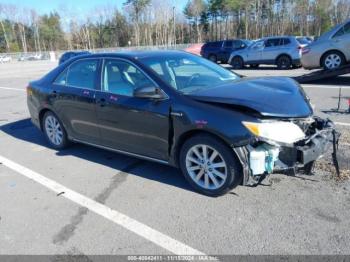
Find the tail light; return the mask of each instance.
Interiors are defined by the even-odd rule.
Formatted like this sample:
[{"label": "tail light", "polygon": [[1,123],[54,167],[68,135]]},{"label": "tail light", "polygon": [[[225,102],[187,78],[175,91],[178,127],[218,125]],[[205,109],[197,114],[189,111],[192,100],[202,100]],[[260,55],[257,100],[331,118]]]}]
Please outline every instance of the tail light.
[{"label": "tail light", "polygon": [[32,96],[33,92],[32,88],[29,84],[26,88],[27,97],[28,96]]},{"label": "tail light", "polygon": [[310,52],[312,50],[309,48],[303,48],[302,51],[302,55],[304,55]]}]

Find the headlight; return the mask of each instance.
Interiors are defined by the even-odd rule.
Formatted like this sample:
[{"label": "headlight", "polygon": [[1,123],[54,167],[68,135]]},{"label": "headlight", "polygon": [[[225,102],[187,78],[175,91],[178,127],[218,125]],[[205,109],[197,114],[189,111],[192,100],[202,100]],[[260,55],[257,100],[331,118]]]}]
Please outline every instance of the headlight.
[{"label": "headlight", "polygon": [[285,122],[279,121],[281,122],[265,122],[261,123],[249,122],[242,122],[243,125],[253,134],[258,137],[269,140],[282,143],[288,144],[292,144],[300,140],[305,138],[305,134],[296,124],[289,122]]}]

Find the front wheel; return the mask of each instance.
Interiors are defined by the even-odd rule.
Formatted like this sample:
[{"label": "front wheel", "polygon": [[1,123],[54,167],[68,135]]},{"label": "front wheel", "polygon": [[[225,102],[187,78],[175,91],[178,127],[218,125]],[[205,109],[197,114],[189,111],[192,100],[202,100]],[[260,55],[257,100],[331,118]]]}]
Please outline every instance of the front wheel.
[{"label": "front wheel", "polygon": [[186,141],[182,147],[180,154],[180,167],[186,179],[196,191],[208,196],[219,196],[226,193],[238,185],[241,177],[241,170],[240,165],[232,150],[222,142],[214,137],[207,135],[197,135]]},{"label": "front wheel", "polygon": [[67,136],[67,134],[62,124],[58,118],[53,112],[49,111],[44,114],[42,125],[45,136],[51,147],[55,149],[63,149],[67,147],[69,143]]},{"label": "front wheel", "polygon": [[242,58],[238,56],[237,56],[233,58],[231,62],[231,67],[232,65],[233,69],[242,69],[244,66],[244,62]]},{"label": "front wheel", "polygon": [[217,59],[216,55],[209,55],[208,59],[213,62],[216,63],[217,63]]}]

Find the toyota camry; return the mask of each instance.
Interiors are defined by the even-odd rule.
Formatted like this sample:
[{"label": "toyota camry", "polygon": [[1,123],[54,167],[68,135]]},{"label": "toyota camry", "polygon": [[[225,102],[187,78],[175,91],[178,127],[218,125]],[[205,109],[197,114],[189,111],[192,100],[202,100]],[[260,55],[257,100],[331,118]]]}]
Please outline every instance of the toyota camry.
[{"label": "toyota camry", "polygon": [[203,58],[180,51],[144,51],[107,54],[91,54],[73,58],[62,64],[37,81],[30,82],[27,88],[27,101],[32,121],[44,134],[51,147],[57,150],[62,150],[72,142],[77,142],[180,168],[186,179],[197,191],[210,196],[216,196],[224,194],[239,184],[248,185],[257,184],[265,175],[281,170],[310,170],[315,160],[322,156],[330,146],[334,135],[334,126],[332,122],[314,116],[308,98],[300,85],[290,78],[274,77],[252,78],[243,78],[230,71]]}]

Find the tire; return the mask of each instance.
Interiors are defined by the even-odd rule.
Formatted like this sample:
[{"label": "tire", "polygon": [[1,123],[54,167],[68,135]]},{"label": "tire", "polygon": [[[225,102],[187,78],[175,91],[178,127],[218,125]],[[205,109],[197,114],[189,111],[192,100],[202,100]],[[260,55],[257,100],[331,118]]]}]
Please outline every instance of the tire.
[{"label": "tire", "polygon": [[44,116],[42,120],[42,126],[44,134],[47,140],[51,147],[57,150],[60,150],[66,148],[69,144],[69,142],[66,131],[60,120],[58,118],[53,112],[49,111],[47,111]]},{"label": "tire", "polygon": [[331,51],[323,55],[321,65],[325,70],[333,70],[338,68],[345,64],[345,59],[344,55],[340,52],[336,51]]},{"label": "tire", "polygon": [[242,58],[238,56],[234,57],[233,56],[231,63],[231,67],[232,65],[233,69],[242,69],[244,66],[244,62]]},{"label": "tire", "polygon": [[216,55],[210,54],[212,55],[209,55],[208,59],[213,62],[216,63],[217,63],[217,59]]},{"label": "tire", "polygon": [[[238,185],[242,178],[241,166],[233,152],[229,147],[218,139],[209,135],[201,134],[188,139],[181,148],[179,161],[181,170],[189,184],[198,192],[208,196],[214,197],[226,194],[229,191]],[[203,155],[207,155],[208,163],[198,162],[204,159]],[[218,154],[215,156],[214,151]],[[212,160],[211,157],[215,157]]]},{"label": "tire", "polygon": [[250,67],[255,69],[259,68],[259,64],[251,64]]},{"label": "tire", "polygon": [[283,70],[290,69],[292,65],[292,61],[290,57],[285,55],[280,56],[277,60],[276,63],[276,64],[278,68],[278,69]]}]

